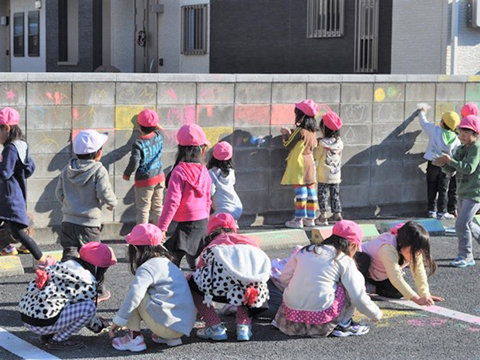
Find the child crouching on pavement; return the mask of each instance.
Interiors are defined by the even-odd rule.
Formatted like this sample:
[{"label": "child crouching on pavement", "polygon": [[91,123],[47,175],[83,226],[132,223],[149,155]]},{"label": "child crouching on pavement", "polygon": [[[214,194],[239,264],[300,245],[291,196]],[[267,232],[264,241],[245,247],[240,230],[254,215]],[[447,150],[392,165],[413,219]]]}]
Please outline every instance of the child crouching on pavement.
[{"label": "child crouching on pavement", "polygon": [[268,299],[269,294],[267,284],[270,274],[271,266],[270,259],[259,247],[255,241],[247,236],[236,233],[237,228],[235,220],[229,213],[220,213],[209,219],[207,245],[201,254],[196,269],[190,278],[189,283],[196,307],[206,324],[206,327],[197,331],[197,337],[217,341],[227,340],[226,329],[223,325],[213,306],[213,301],[230,304],[236,306],[237,341],[248,341],[252,338],[251,317],[256,309],[261,308]]},{"label": "child crouching on pavement", "polygon": [[112,342],[113,347],[118,350],[128,350],[134,352],[142,351],[147,349],[140,327],[142,319],[153,334],[151,339],[157,343],[175,346],[182,344],[181,336],[185,335],[189,336],[194,324],[196,315],[195,308],[186,279],[180,269],[169,260],[167,251],[162,245],[163,239],[161,229],[151,224],[141,224],[136,226],[127,237],[130,270],[135,277],[131,284],[125,299],[113,320],[110,332],[111,338],[120,326],[125,326],[130,330],[125,336],[116,338]]},{"label": "child crouching on pavement", "polygon": [[105,244],[93,242],[85,245],[80,249],[79,258],[57,263],[47,267],[43,270],[37,270],[37,277],[29,283],[27,293],[20,301],[19,308],[24,326],[29,330],[40,335],[42,341],[49,350],[74,350],[84,347],[83,342],[71,340],[69,338],[85,326],[93,332],[98,333],[109,325],[107,321],[96,316],[98,272],[117,263],[114,252]]},{"label": "child crouching on pavement", "polygon": [[365,291],[364,278],[359,271],[353,258],[355,254],[361,247],[363,235],[361,229],[354,221],[343,220],[336,223],[332,230],[332,235],[319,245],[310,245],[303,248],[288,261],[280,278],[281,283],[286,285],[283,297],[283,303],[275,318],[278,328],[287,335],[300,336],[325,337],[329,335],[340,337],[364,335],[369,331],[369,326],[355,323],[352,319],[355,308],[373,321],[381,320],[383,315],[380,309],[372,301]]}]

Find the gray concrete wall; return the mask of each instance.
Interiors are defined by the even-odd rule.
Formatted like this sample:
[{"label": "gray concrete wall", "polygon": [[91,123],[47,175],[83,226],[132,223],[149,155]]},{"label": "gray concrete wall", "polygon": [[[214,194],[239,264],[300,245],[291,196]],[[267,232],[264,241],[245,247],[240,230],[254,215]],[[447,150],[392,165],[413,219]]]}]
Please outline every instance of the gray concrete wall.
[{"label": "gray concrete wall", "polygon": [[422,158],[428,138],[422,133],[417,119],[405,121],[421,101],[433,106],[427,117],[438,122],[443,111],[458,110],[465,101],[480,101],[480,79],[476,77],[363,75],[262,75],[126,74],[87,73],[79,74],[48,74],[0,73],[0,106],[13,106],[20,111],[32,155],[37,164],[37,170],[28,184],[28,209],[34,212],[38,228],[55,227],[61,223],[61,209],[54,197],[56,178],[71,156],[70,137],[80,129],[93,128],[110,133],[103,161],[108,168],[115,191],[120,200],[117,208],[112,212],[105,211],[104,219],[112,236],[118,236],[118,231],[126,232],[135,219],[132,182],[125,182],[121,177],[127,162],[131,144],[137,135],[134,130],[134,116],[146,107],[157,109],[165,132],[164,162],[167,168],[173,163],[176,149],[175,135],[181,124],[194,121],[203,127],[212,144],[224,138],[233,144],[237,175],[237,190],[244,204],[245,212],[240,225],[283,222],[293,214],[293,190],[280,184],[287,154],[282,147],[279,131],[280,126],[292,125],[294,103],[308,97],[319,103],[323,112],[328,108],[338,112],[344,121],[342,136],[345,146],[343,157],[341,197],[347,217],[386,216],[418,213],[426,210],[425,164]]}]

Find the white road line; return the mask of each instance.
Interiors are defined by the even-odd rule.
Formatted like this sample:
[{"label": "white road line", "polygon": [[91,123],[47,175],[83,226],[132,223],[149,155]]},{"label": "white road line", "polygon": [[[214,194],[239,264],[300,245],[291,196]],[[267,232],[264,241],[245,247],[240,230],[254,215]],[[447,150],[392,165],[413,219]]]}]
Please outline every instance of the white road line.
[{"label": "white road line", "polygon": [[480,325],[480,317],[475,316],[457,311],[441,307],[435,305],[431,306],[422,306],[415,303],[409,300],[399,299],[395,299],[378,296],[377,299],[417,309],[458,320],[470,323],[477,325]]},{"label": "white road line", "polygon": [[3,328],[0,327],[0,346],[12,353],[24,359],[29,359],[35,360],[39,359],[44,360],[59,360],[61,359],[48,353],[36,347],[12,334]]}]

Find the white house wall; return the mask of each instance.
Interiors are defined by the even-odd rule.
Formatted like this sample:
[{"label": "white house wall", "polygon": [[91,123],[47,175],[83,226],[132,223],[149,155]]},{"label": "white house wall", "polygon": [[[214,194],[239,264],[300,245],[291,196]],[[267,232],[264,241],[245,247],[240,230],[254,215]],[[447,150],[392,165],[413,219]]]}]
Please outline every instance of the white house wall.
[{"label": "white house wall", "polygon": [[[457,68],[457,74],[465,74],[469,75],[476,74],[480,74],[480,29],[472,28],[467,25],[467,10],[468,0],[460,0],[458,6],[459,10],[458,33],[458,42],[456,54]],[[445,72],[450,75],[451,47],[450,35],[448,37],[448,43],[446,49],[446,67]],[[448,12],[448,34],[450,34],[451,24],[451,1],[449,1]]]},{"label": "white house wall", "polygon": [[[4,72],[8,69],[6,69],[7,64],[6,62],[7,58],[6,57],[6,53],[8,41],[8,28],[5,26],[1,26],[0,24],[0,72]],[[9,15],[6,12],[6,4],[8,0],[0,0],[0,17]]]},{"label": "white house wall", "polygon": [[11,71],[14,72],[24,71],[33,72],[46,72],[46,36],[45,5],[46,1],[42,1],[43,5],[40,11],[40,57],[28,57],[28,20],[27,16],[29,11],[35,11],[35,2],[30,0],[15,0],[10,2],[11,12],[10,23],[10,27],[12,30],[13,24],[13,14],[19,12],[24,12],[24,25],[25,57],[13,57],[13,32],[11,29],[10,41],[11,57]]},{"label": "white house wall", "polygon": [[180,72],[180,62],[181,40],[180,34],[181,30],[180,4],[176,1],[163,1],[160,3],[164,4],[164,13],[159,14],[158,25],[158,40],[159,44],[158,49],[159,50],[158,57],[163,60],[163,66],[159,66],[159,73],[176,73]]},{"label": "white house wall", "polygon": [[134,4],[132,0],[112,0],[110,4],[111,12],[111,50],[110,54],[111,58],[111,65],[117,68],[122,72],[134,72],[134,55],[135,51],[134,20]]},{"label": "white house wall", "polygon": [[391,74],[437,74],[445,73],[445,30],[444,31],[446,17],[444,4],[446,0],[393,0],[392,23],[392,61]]}]

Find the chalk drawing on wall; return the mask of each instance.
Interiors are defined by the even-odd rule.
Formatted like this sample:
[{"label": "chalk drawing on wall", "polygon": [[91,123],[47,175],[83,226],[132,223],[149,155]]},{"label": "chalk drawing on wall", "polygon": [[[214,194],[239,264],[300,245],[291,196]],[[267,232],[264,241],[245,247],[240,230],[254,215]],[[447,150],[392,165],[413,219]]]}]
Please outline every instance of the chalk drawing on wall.
[{"label": "chalk drawing on wall", "polygon": [[353,128],[354,127],[349,127],[348,129],[342,137],[345,143],[350,144],[354,143],[355,139],[355,132]]},{"label": "chalk drawing on wall", "polygon": [[348,104],[343,106],[342,105],[342,110],[341,117],[344,122],[346,121],[353,122],[363,122],[368,121],[367,117],[368,113],[367,105],[365,104]]},{"label": "chalk drawing on wall", "polygon": [[376,102],[391,101],[403,100],[403,90],[398,86],[389,86],[385,88],[386,89],[380,87],[375,90],[374,97]]},{"label": "chalk drawing on wall", "polygon": [[[403,103],[382,103],[375,106],[375,111],[374,118],[376,121],[389,122],[396,122],[399,116],[399,111],[402,111],[397,107],[403,108]],[[403,115],[403,112],[400,114]]]},{"label": "chalk drawing on wall", "polygon": [[156,94],[148,89],[148,87],[144,87],[146,88],[142,88],[142,90],[138,92],[133,89],[124,90],[119,92],[118,96],[120,100],[124,102],[141,103],[152,103],[155,99]]},{"label": "chalk drawing on wall", "polygon": [[59,151],[60,150],[60,146],[58,142],[54,139],[50,137],[44,132],[41,133],[42,138],[36,145],[40,150],[41,148],[43,153],[55,153]]},{"label": "chalk drawing on wall", "polygon": [[12,101],[16,100],[15,99],[16,93],[12,90],[6,90],[5,92],[5,96],[7,100]]},{"label": "chalk drawing on wall", "polygon": [[385,94],[385,90],[384,92],[383,88],[377,88],[375,92],[375,101],[380,102],[384,101],[386,95]]},{"label": "chalk drawing on wall", "polygon": [[136,126],[138,114],[143,110],[147,108],[154,110],[157,110],[152,106],[117,106],[115,109],[115,129],[124,130],[132,129]]},{"label": "chalk drawing on wall", "polygon": [[61,105],[64,100],[69,100],[69,96],[64,93],[59,91],[50,92],[46,91],[48,92],[42,93],[40,92],[35,95],[35,101],[38,102],[42,103],[50,101],[53,101],[55,105]]},{"label": "chalk drawing on wall", "polygon": [[227,136],[229,136],[233,134],[233,127],[203,127],[203,129],[205,133],[207,138],[211,144],[211,146],[213,146],[223,138]]},{"label": "chalk drawing on wall", "polygon": [[467,84],[466,89],[466,101],[469,101],[480,102],[480,84],[476,84],[470,83],[472,84]]}]

